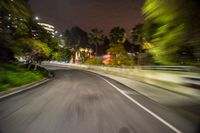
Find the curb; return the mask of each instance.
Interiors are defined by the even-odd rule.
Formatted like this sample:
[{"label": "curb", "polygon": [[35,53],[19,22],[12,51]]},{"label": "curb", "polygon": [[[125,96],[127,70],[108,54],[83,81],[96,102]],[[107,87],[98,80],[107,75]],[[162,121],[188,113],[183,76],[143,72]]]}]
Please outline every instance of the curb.
[{"label": "curb", "polygon": [[0,92],[0,101],[6,98],[10,97],[19,93],[20,93],[33,89],[33,88],[41,85],[51,80],[52,79],[46,78],[45,79],[38,81],[28,84],[18,87],[13,88],[10,90],[4,92]]}]

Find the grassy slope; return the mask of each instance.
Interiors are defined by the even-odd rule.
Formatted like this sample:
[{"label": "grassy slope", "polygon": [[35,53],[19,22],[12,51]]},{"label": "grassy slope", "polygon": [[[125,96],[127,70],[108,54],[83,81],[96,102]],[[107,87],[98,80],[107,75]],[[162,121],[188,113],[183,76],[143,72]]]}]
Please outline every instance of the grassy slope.
[{"label": "grassy slope", "polygon": [[4,91],[10,89],[10,88],[20,86],[26,84],[43,79],[45,77],[44,74],[44,73],[37,71],[29,71],[25,68],[17,66],[18,65],[6,64],[0,64],[0,91]]}]

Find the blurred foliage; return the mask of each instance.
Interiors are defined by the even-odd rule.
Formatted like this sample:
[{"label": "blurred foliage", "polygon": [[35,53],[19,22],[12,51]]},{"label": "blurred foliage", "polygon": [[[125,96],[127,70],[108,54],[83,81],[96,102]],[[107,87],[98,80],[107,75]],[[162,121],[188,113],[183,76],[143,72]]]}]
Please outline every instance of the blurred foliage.
[{"label": "blurred foliage", "polygon": [[53,35],[50,33],[40,25],[39,26],[38,21],[34,20],[30,20],[28,24],[29,28],[28,35],[29,33],[29,38],[34,38],[35,40],[39,40],[44,43],[48,44],[48,45],[52,50],[53,48],[53,51],[57,50],[58,44],[58,42],[57,38],[51,36]]},{"label": "blurred foliage", "polygon": [[165,1],[157,0],[146,0],[144,5],[143,10],[145,17],[145,21],[144,28],[145,38],[149,41],[154,45],[150,51],[153,55],[154,59],[159,63],[169,65],[200,65],[200,20],[200,11],[199,4],[200,6],[200,1],[196,0],[169,0]]},{"label": "blurred foliage", "polygon": [[124,45],[129,43],[126,36],[125,29],[124,29],[120,27],[113,27],[115,28],[111,29],[110,33],[109,37],[110,35],[110,47],[111,48],[107,49],[107,53],[113,56],[112,57],[112,58],[110,63],[108,64],[113,66],[118,65],[132,65],[134,64],[133,59],[133,58],[128,55]]},{"label": "blurred foliage", "polygon": [[10,44],[14,42],[17,39],[23,36],[28,36],[28,22],[30,21],[31,17],[31,11],[29,6],[25,0],[19,0],[15,1],[7,0],[1,0],[0,3],[0,46],[0,62],[6,62],[14,59],[14,53],[8,46],[8,44]]},{"label": "blurred foliage", "polygon": [[133,34],[131,34],[132,42],[134,47],[134,51],[135,57],[134,59],[137,65],[150,65],[154,64],[154,59],[153,61],[152,55],[153,54],[149,53],[149,50],[153,48],[153,46],[149,41],[147,37],[146,39],[146,35],[145,37],[147,31],[144,30],[144,24],[137,24],[137,26],[136,24],[134,28],[133,26],[131,33]]},{"label": "blurred foliage", "polygon": [[125,29],[120,27],[113,27],[115,28],[111,29],[109,36],[110,37],[110,41],[114,44],[121,44],[125,43],[126,39],[127,39],[125,31]]},{"label": "blurred foliage", "polygon": [[107,51],[108,54],[112,55],[112,59],[110,63],[108,64],[111,65],[133,65],[135,64],[133,60],[133,57],[129,56],[126,51],[123,45],[121,44],[111,44],[111,46]]},{"label": "blurred foliage", "polygon": [[127,55],[117,55],[119,56],[114,56],[111,61],[111,63],[110,61],[108,65],[115,66],[130,66],[135,65],[135,62],[134,62],[132,57]]},{"label": "blurred foliage", "polygon": [[64,37],[66,44],[66,46],[64,47],[68,48],[72,48],[76,50],[78,50],[80,48],[84,48],[88,46],[88,40],[87,33],[79,27],[77,26],[73,27],[72,26],[71,30],[69,30],[67,29],[64,33]]},{"label": "blurred foliage", "polygon": [[126,54],[126,51],[123,45],[124,44],[112,44],[114,43],[110,44],[111,46],[107,51],[107,53],[113,55]]},{"label": "blurred foliage", "polygon": [[28,63],[29,62],[36,62],[41,61],[45,59],[49,59],[51,57],[51,53],[54,52],[58,52],[59,50],[58,42],[57,38],[52,37],[52,35],[45,30],[42,26],[39,25],[37,21],[33,19],[33,13],[32,13],[29,5],[27,0],[1,0],[0,3],[0,58],[0,62],[9,62],[13,60],[17,56],[22,56],[26,58]]},{"label": "blurred foliage", "polygon": [[99,55],[98,48],[99,46],[103,45],[104,41],[104,39],[103,30],[100,30],[96,28],[94,28],[94,30],[93,28],[89,34],[88,33],[89,42],[91,45],[95,45],[95,51],[96,55]]},{"label": "blurred foliage", "polygon": [[91,57],[93,58],[88,58],[84,63],[84,64],[93,65],[102,65],[103,58],[97,57],[99,58],[95,57]]},{"label": "blurred foliage", "polygon": [[66,61],[69,62],[71,57],[72,52],[68,49],[62,48],[60,48],[57,52],[53,52],[52,55],[52,60],[62,61]]},{"label": "blurred foliage", "polygon": [[131,35],[132,42],[134,47],[134,51],[135,53],[139,53],[144,52],[143,45],[146,41],[145,41],[143,28],[143,24],[136,24],[138,25],[134,25],[136,26],[132,28]]},{"label": "blurred foliage", "polygon": [[58,52],[60,48],[58,44],[58,39],[56,37],[52,37],[52,35],[45,29],[40,25],[39,25],[37,21],[33,20],[32,19],[29,23],[29,38],[33,38],[34,40],[38,40],[42,42],[43,43],[47,44],[47,45],[51,50],[51,55],[47,57],[49,57],[49,59],[51,59],[53,53]]},{"label": "blurred foliage", "polygon": [[20,16],[29,17],[31,12],[29,5],[27,4],[27,0],[16,0],[18,1],[12,0],[1,0],[0,3],[0,8],[1,14],[11,13],[13,15],[17,17]]},{"label": "blurred foliage", "polygon": [[18,56],[22,56],[26,58],[26,60],[31,61],[40,61],[44,59],[46,59],[50,56],[51,52],[51,50],[47,45],[47,44],[40,42],[42,41],[31,39],[20,39],[14,44],[16,45],[11,47],[11,48],[15,53]]},{"label": "blurred foliage", "polygon": [[135,43],[135,45],[139,43],[141,44],[143,41],[143,24],[137,24],[137,26],[136,24],[134,28],[133,26],[131,33],[131,38],[134,45]]},{"label": "blurred foliage", "polygon": [[88,56],[86,52],[84,51],[80,51],[80,57],[79,62],[85,62],[88,58]]},{"label": "blurred foliage", "polygon": [[72,27],[71,30],[69,30],[67,29],[64,33],[65,46],[64,47],[68,49],[72,49],[71,50],[70,54],[72,55],[72,62],[75,63],[75,54],[80,48],[84,48],[89,47],[88,41],[88,37],[86,32],[79,27],[75,26],[76,27]]},{"label": "blurred foliage", "polygon": [[151,53],[148,52],[150,51],[145,51],[147,52],[140,53],[138,56],[137,62],[138,61],[137,63],[142,66],[153,65],[157,65],[155,62]]},{"label": "blurred foliage", "polygon": [[51,57],[52,60],[61,61],[65,61],[66,59],[63,53],[59,52],[53,52],[52,55],[52,59]]}]

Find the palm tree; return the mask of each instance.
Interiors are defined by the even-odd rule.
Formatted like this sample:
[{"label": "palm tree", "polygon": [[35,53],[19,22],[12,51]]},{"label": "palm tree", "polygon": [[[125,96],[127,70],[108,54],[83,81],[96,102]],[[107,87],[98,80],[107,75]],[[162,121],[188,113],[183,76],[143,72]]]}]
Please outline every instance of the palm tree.
[{"label": "palm tree", "polygon": [[88,40],[87,33],[79,27],[77,26],[73,27],[72,26],[71,30],[69,30],[67,29],[64,34],[65,42],[65,47],[71,49],[71,52],[73,56],[72,55],[73,59],[73,63],[75,63],[75,55],[79,50],[80,48],[84,48],[88,46]]},{"label": "palm tree", "polygon": [[96,28],[95,28],[93,29],[92,29],[90,33],[88,35],[89,43],[93,45],[95,45],[95,55],[98,55],[98,46],[103,44],[104,40],[103,30],[100,30]]},{"label": "palm tree", "polygon": [[134,26],[136,27],[133,27],[131,32],[132,34],[132,39],[133,43],[141,42],[143,37],[143,24],[138,24],[136,25]]},{"label": "palm tree", "polygon": [[127,38],[126,37],[125,29],[120,27],[114,27],[112,30],[111,28],[110,35],[109,34],[111,43],[116,44],[124,44]]}]

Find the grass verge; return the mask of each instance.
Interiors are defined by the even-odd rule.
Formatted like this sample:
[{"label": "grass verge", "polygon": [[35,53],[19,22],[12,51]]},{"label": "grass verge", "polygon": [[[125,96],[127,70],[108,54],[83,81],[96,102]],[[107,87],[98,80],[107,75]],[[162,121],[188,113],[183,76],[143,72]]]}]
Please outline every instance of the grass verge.
[{"label": "grass verge", "polygon": [[21,66],[10,64],[1,64],[0,67],[0,92],[3,91],[9,90],[11,88],[16,87],[27,84],[33,82],[38,81],[42,79],[46,76],[46,72],[43,70],[33,71],[35,70],[28,70],[25,68]]}]

